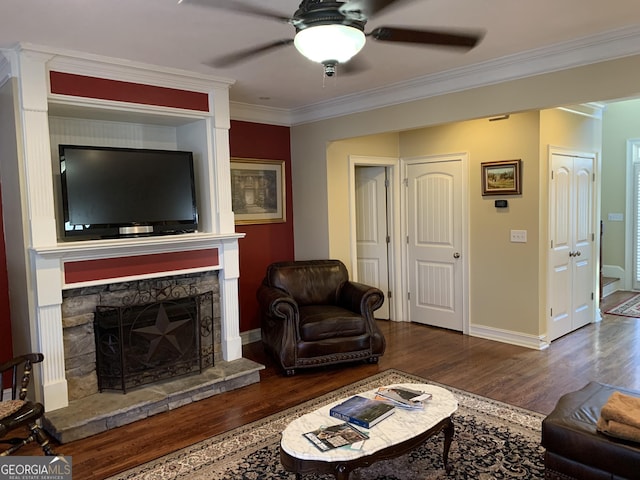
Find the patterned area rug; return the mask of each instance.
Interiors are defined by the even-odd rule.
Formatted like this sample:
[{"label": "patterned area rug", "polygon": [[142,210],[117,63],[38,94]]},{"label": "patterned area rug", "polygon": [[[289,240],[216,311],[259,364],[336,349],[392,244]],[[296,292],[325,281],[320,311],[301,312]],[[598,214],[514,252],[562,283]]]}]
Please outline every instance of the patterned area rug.
[{"label": "patterned area rug", "polygon": [[[543,455],[545,450],[540,446],[540,434],[543,415],[525,410],[449,387],[440,385],[452,391],[459,401],[459,408],[453,417],[455,432],[448,460],[454,470],[447,476],[442,465],[443,433],[435,436],[413,451],[395,459],[378,462],[369,467],[355,470],[351,475],[350,480],[400,480],[465,479],[483,480],[498,479],[544,479]],[[388,384],[413,382],[439,384],[395,370],[388,370],[282,412],[214,437],[113,477],[107,480],[160,480],[179,479],[202,480],[252,480],[293,479],[296,475],[284,471],[280,464],[279,455],[280,432],[294,419],[331,401]],[[333,480],[333,476],[319,475],[304,475],[304,479]]]},{"label": "patterned area rug", "polygon": [[622,316],[633,317],[640,318],[640,294],[637,294],[613,308],[604,313]]}]

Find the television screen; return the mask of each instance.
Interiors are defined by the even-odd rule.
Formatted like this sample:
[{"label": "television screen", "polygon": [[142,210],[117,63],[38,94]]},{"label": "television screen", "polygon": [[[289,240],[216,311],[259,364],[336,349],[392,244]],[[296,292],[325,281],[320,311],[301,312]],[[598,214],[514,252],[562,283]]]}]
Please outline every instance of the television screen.
[{"label": "television screen", "polygon": [[191,232],[197,230],[197,213],[194,180],[193,156],[191,152],[179,151],[83,146],[72,145],[59,145],[65,236],[113,237],[128,235],[151,234],[169,234]]}]

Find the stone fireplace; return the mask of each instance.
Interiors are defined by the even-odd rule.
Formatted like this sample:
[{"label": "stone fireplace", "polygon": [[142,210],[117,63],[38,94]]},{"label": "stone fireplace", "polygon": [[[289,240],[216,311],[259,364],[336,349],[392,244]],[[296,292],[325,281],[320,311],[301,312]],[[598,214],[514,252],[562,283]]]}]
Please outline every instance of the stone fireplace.
[{"label": "stone fireplace", "polygon": [[[63,294],[62,309],[63,337],[65,356],[65,371],[70,401],[93,395],[102,390],[119,390],[125,392],[133,388],[182,375],[197,374],[221,361],[219,284],[216,271],[165,277],[66,290]],[[132,329],[143,329],[156,324],[158,306],[178,309],[179,322],[184,322],[166,344],[169,351],[162,351],[163,343],[148,341],[141,335],[131,335],[126,325],[133,325]],[[136,341],[141,357],[137,362],[135,352],[128,352],[126,348]],[[153,345],[157,359],[146,358]],[[107,324],[100,329],[100,311]],[[174,321],[170,311],[166,313],[170,322]],[[184,318],[194,322],[187,324]],[[134,317],[127,321],[126,315]]]}]

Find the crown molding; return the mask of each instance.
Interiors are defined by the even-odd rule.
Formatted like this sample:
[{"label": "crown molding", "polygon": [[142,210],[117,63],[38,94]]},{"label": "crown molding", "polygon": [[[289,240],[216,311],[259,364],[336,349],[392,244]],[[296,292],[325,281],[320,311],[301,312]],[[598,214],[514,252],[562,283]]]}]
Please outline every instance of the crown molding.
[{"label": "crown molding", "polygon": [[4,85],[13,75],[13,70],[12,63],[15,62],[15,54],[8,50],[0,50],[0,86]]},{"label": "crown molding", "polygon": [[292,119],[290,110],[286,109],[269,107],[230,101],[230,111],[231,119],[235,120],[284,126],[292,126]]},{"label": "crown molding", "polygon": [[231,79],[201,74],[184,70],[161,67],[120,59],[109,58],[98,55],[25,43],[20,43],[15,50],[21,53],[27,53],[46,54],[50,57],[47,63],[48,70],[56,71],[123,81],[209,93],[213,87],[228,89],[236,81]]},{"label": "crown molding", "polygon": [[[547,47],[530,50],[488,61],[416,78],[411,80],[336,98],[328,101],[308,105],[290,110],[287,115],[283,115],[283,111],[272,111],[273,115],[279,115],[279,121],[285,122],[288,116],[289,126],[303,124],[423,99],[436,96],[562,70],[638,54],[640,50],[640,25],[635,25],[557,44]],[[245,120],[259,122],[269,118],[269,108],[243,104],[242,113]]]}]

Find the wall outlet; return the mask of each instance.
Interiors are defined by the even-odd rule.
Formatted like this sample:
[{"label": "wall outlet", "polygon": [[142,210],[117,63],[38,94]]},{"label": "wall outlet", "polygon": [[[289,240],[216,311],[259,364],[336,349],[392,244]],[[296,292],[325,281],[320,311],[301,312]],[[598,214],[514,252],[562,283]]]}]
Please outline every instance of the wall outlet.
[{"label": "wall outlet", "polygon": [[510,241],[514,243],[526,243],[527,241],[527,230],[511,230],[510,233]]}]

